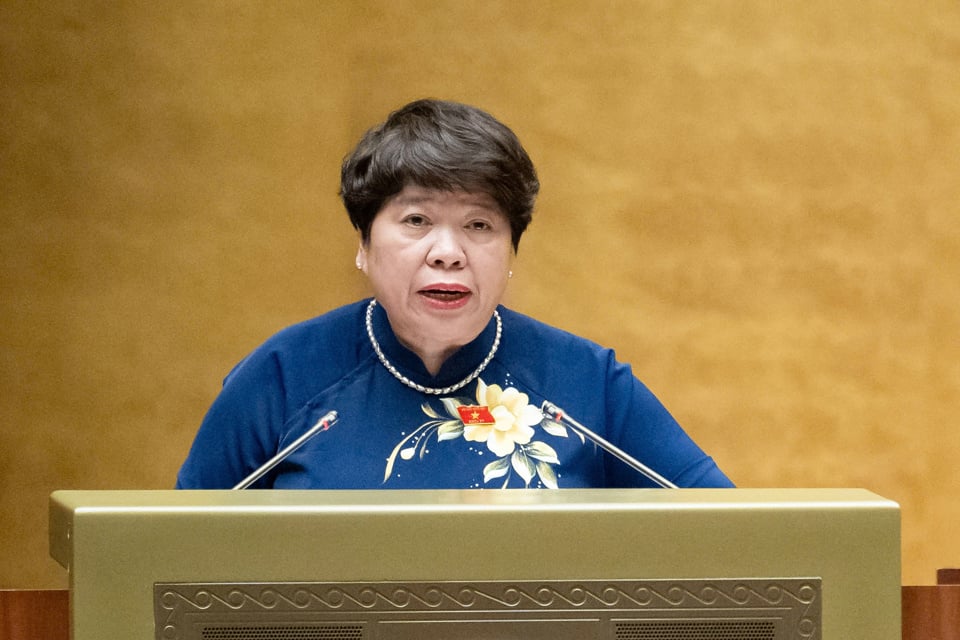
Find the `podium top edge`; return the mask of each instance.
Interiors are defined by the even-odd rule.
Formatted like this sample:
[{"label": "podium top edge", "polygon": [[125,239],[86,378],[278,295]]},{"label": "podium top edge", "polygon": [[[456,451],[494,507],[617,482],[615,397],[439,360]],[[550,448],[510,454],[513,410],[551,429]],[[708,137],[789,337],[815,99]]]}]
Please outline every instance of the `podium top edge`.
[{"label": "podium top edge", "polygon": [[571,489],[553,490],[537,489],[489,490],[221,490],[59,490],[50,495],[51,504],[69,510],[121,508],[168,509],[229,509],[288,510],[300,508],[307,510],[383,508],[446,509],[540,509],[565,508],[576,505],[586,510],[625,509],[741,508],[745,506],[777,508],[900,508],[897,503],[864,489],[856,488],[745,488],[741,489]]}]

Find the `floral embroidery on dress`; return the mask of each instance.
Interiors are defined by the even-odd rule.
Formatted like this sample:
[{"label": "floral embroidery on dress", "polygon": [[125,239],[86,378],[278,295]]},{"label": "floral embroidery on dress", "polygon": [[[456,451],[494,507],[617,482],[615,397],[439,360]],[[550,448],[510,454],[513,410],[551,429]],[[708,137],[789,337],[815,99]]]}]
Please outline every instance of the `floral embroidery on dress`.
[{"label": "floral embroidery on dress", "polygon": [[389,480],[398,456],[403,460],[426,457],[428,441],[435,435],[438,442],[462,438],[467,441],[481,443],[498,458],[483,467],[484,484],[503,477],[502,489],[507,487],[514,473],[522,479],[526,488],[537,477],[544,487],[558,489],[556,469],[560,464],[556,451],[547,443],[536,439],[538,426],[548,435],[567,438],[567,429],[561,424],[545,416],[539,408],[530,404],[528,395],[513,387],[501,388],[498,384],[487,385],[482,379],[478,379],[475,402],[468,398],[445,397],[440,399],[445,416],[428,403],[421,404],[422,411],[430,418],[398,443],[388,458],[383,481]]}]

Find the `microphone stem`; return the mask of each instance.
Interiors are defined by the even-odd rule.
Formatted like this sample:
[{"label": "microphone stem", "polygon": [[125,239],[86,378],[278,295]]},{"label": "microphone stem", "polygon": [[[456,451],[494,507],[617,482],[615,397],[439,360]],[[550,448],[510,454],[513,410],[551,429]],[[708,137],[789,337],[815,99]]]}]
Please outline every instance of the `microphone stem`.
[{"label": "microphone stem", "polygon": [[258,480],[270,470],[314,436],[320,432],[325,431],[337,421],[338,415],[336,411],[330,411],[322,417],[314,426],[277,454],[231,489],[236,490],[245,489]]},{"label": "microphone stem", "polygon": [[585,426],[579,423],[550,401],[544,401],[542,405],[541,410],[555,421],[564,423],[603,449],[663,488],[678,488],[678,486],[648,467],[632,456],[603,438]]}]

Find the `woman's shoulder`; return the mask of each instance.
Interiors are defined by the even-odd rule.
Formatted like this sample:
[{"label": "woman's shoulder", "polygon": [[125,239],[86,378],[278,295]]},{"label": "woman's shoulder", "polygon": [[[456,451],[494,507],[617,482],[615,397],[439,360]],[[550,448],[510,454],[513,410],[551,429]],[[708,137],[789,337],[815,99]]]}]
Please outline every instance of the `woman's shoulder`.
[{"label": "woman's shoulder", "polygon": [[320,315],[283,328],[271,336],[240,361],[229,376],[233,376],[246,368],[271,369],[275,372],[284,372],[286,376],[311,375],[317,378],[334,378],[342,374],[345,367],[353,368],[359,356],[359,339],[362,335],[365,300],[342,306]]},{"label": "woman's shoulder", "polygon": [[369,300],[362,300],[335,308],[315,317],[293,324],[282,329],[269,338],[264,344],[265,346],[280,345],[292,342],[311,341],[318,339],[342,339],[344,331],[362,329],[364,312]]},{"label": "woman's shoulder", "polygon": [[542,371],[545,367],[570,372],[576,371],[598,373],[616,362],[615,351],[594,341],[513,310],[501,308],[501,315],[503,319],[503,341],[511,355],[514,366],[520,364],[533,370]]},{"label": "woman's shoulder", "polygon": [[504,323],[502,342],[504,353],[499,361],[520,388],[561,405],[597,425],[605,424],[607,404],[612,398],[614,403],[628,403],[642,384],[633,374],[631,365],[617,361],[615,351],[592,340],[519,313],[505,310],[502,314]]}]

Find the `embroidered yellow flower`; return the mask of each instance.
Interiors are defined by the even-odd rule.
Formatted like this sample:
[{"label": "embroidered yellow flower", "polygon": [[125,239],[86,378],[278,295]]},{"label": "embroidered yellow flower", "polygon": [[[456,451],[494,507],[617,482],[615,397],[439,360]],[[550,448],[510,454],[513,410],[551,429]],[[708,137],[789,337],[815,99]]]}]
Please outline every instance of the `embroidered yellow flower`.
[{"label": "embroidered yellow flower", "polygon": [[517,445],[524,445],[530,442],[535,432],[533,426],[539,423],[543,417],[541,411],[530,404],[527,394],[519,392],[516,388],[510,387],[503,389],[498,385],[486,385],[482,380],[478,380],[476,396],[478,405],[489,407],[495,420],[495,424],[464,425],[463,437],[468,441],[485,442],[489,450],[498,456],[506,456],[511,454]]}]

